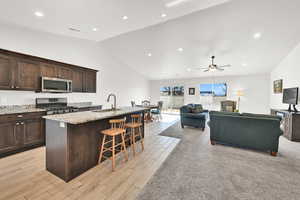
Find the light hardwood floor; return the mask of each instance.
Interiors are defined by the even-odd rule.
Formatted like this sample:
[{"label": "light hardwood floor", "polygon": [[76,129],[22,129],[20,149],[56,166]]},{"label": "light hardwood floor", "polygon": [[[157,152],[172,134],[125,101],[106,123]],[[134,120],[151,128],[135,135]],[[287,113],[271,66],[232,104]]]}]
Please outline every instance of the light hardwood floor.
[{"label": "light hardwood floor", "polygon": [[154,122],[146,125],[145,138],[145,151],[141,153],[137,153],[135,158],[130,151],[129,161],[125,163],[120,155],[116,163],[116,172],[111,172],[111,165],[110,160],[106,161],[102,164],[95,167],[78,177],[68,183],[66,183],[45,170],[45,147],[35,149],[4,158],[0,159],[0,200],[44,200],[48,199],[61,200],[63,199],[68,200],[91,200],[95,199],[100,200],[125,200],[134,199],[138,193],[145,185],[159,167],[180,141],[175,138],[159,136],[158,133],[170,126],[177,118],[173,116],[164,116],[164,122]]}]

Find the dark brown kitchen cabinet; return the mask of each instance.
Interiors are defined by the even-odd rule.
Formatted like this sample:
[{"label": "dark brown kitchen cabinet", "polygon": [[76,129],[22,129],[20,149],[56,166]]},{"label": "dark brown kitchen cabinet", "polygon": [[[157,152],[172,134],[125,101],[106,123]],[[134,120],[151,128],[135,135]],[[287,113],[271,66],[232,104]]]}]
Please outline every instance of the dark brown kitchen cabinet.
[{"label": "dark brown kitchen cabinet", "polygon": [[25,121],[20,123],[24,126],[24,145],[29,145],[38,143],[42,143],[45,139],[44,131],[44,120],[38,119],[32,119],[28,120]]},{"label": "dark brown kitchen cabinet", "polygon": [[0,53],[0,89],[12,89],[13,87],[12,81],[13,79],[12,75],[13,71],[14,65],[12,58],[8,56],[2,55]]},{"label": "dark brown kitchen cabinet", "polygon": [[57,69],[55,65],[41,62],[40,65],[41,76],[46,77],[56,78],[58,77],[57,74]]},{"label": "dark brown kitchen cabinet", "polygon": [[0,123],[0,128],[1,132],[0,137],[0,153],[10,151],[16,149],[18,145],[18,142],[16,136],[16,122],[3,122],[5,123]]},{"label": "dark brown kitchen cabinet", "polygon": [[36,62],[26,59],[17,59],[16,62],[15,79],[15,87],[16,89],[25,90],[37,91],[39,89],[40,77],[40,67],[38,62]]},{"label": "dark brown kitchen cabinet", "polygon": [[72,74],[73,76],[72,72],[72,69],[70,68],[59,66],[57,67],[58,73],[58,78],[70,80],[72,80]]},{"label": "dark brown kitchen cabinet", "polygon": [[73,92],[84,92],[83,86],[84,76],[85,75],[83,70],[75,70],[77,69],[73,70],[72,81],[72,88]]},{"label": "dark brown kitchen cabinet", "polygon": [[42,120],[42,116],[46,114],[45,112],[39,112],[35,113],[14,114],[6,115],[1,115],[0,118],[0,157],[25,150],[37,146],[42,146],[45,142],[45,123],[43,118]]},{"label": "dark brown kitchen cabinet", "polygon": [[97,74],[93,71],[88,71],[88,69],[85,73],[84,82],[84,92],[91,93],[96,93],[96,86],[97,82],[96,84],[97,76],[96,78]]},{"label": "dark brown kitchen cabinet", "polygon": [[13,90],[36,91],[40,91],[41,87],[41,78],[42,76],[46,77],[57,78],[72,80],[73,84],[73,92],[81,92],[96,93],[97,70],[90,69],[74,65],[59,62],[51,60],[28,55],[18,53],[0,49],[0,90]]}]

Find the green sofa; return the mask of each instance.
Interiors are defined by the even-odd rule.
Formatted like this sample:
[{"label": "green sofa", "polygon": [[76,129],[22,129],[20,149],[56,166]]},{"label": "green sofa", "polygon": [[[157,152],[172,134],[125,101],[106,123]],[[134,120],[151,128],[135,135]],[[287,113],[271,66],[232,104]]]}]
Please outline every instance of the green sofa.
[{"label": "green sofa", "polygon": [[253,149],[263,151],[267,151],[271,152],[271,155],[276,156],[278,149],[279,138],[283,133],[280,127],[281,118],[277,116],[265,115],[246,113],[241,114],[237,113],[209,111],[210,121],[209,120],[210,131],[210,136],[211,144],[213,145],[216,143],[221,143],[244,148]]},{"label": "green sofa", "polygon": [[201,104],[187,104],[189,105],[182,106],[180,109],[180,115],[181,123],[181,127],[184,128],[184,126],[190,126],[198,128],[201,128],[203,132],[205,129],[206,116],[205,112],[208,112],[208,110],[204,110]]}]

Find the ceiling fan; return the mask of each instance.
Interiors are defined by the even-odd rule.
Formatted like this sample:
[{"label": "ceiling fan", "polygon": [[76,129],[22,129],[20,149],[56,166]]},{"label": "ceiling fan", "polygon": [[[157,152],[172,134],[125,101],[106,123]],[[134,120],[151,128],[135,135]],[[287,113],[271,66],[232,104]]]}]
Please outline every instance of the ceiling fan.
[{"label": "ceiling fan", "polygon": [[212,56],[211,59],[212,60],[210,65],[207,67],[194,68],[197,70],[203,70],[203,72],[218,71],[216,70],[220,71],[224,71],[224,68],[231,67],[231,65],[224,65],[220,66],[214,63],[215,56]]}]

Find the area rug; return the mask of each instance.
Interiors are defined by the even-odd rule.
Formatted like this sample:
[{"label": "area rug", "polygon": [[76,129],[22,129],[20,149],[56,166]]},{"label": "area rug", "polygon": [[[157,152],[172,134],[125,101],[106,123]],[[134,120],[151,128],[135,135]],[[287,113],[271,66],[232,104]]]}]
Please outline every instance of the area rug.
[{"label": "area rug", "polygon": [[[189,128],[181,129],[179,122],[170,127],[164,132],[176,132],[181,134],[181,141],[139,194],[137,200],[204,200],[208,199],[225,200],[232,200],[245,199],[249,200],[260,199],[271,200],[294,199],[298,199],[300,195],[300,143],[292,143],[281,136],[280,143],[279,153],[277,157],[272,157],[267,153],[241,149],[220,145],[213,146],[209,144],[209,128],[207,127],[205,132]],[[180,135],[172,133],[164,133],[165,135]]]},{"label": "area rug", "polygon": [[184,128],[185,129],[181,128],[180,121],[177,121],[176,123],[165,130],[158,135],[172,137],[181,139],[183,137],[184,133],[188,133],[187,134],[192,131],[197,131],[200,135],[202,132],[203,131],[199,128],[186,127]]}]

